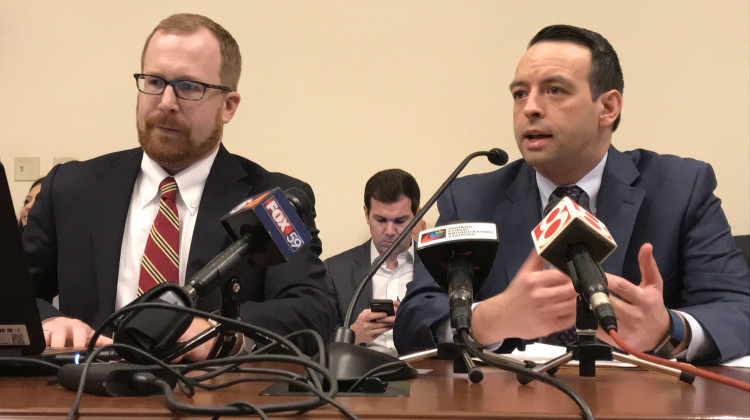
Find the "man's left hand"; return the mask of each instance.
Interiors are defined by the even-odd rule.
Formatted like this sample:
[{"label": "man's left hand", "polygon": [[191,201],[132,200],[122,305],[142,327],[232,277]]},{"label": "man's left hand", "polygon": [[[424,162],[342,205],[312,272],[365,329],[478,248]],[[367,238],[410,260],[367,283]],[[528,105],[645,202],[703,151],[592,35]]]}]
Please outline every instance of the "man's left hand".
[{"label": "man's left hand", "polygon": [[[194,317],[190,326],[180,338],[177,342],[184,342],[193,338],[205,330],[213,326],[213,324],[204,318]],[[207,341],[185,354],[182,358],[192,361],[197,361],[206,360],[216,339],[214,338]],[[235,345],[232,354],[241,346],[241,334],[239,334],[239,338],[240,346]]]},{"label": "man's left hand", "polygon": [[[653,245],[646,243],[640,249],[638,258],[641,274],[641,284],[635,285],[622,277],[607,274],[608,286],[611,293],[609,298],[617,317],[618,325],[618,334],[626,343],[640,351],[652,351],[663,339],[667,335],[670,324],[670,317],[663,301],[663,281],[653,255]],[[602,340],[610,344],[615,345],[610,336],[600,329],[597,336]]]}]

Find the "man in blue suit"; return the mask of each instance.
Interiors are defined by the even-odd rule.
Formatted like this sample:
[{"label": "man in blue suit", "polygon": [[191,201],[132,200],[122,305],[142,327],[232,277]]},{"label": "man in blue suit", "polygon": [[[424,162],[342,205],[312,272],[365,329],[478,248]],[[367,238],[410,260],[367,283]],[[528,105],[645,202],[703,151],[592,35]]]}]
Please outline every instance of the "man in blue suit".
[{"label": "man in blue suit", "polygon": [[[568,25],[555,25],[542,29],[531,41],[516,70],[510,89],[514,104],[514,133],[523,158],[497,171],[458,179],[438,201],[440,226],[455,220],[496,222],[501,242],[490,275],[475,299],[480,302],[473,311],[472,336],[480,344],[507,351],[533,340],[570,328],[575,322],[576,293],[569,278],[555,269],[544,269],[544,262],[535,252],[530,232],[539,221],[553,191],[560,187],[578,186],[594,214],[607,226],[619,247],[602,264],[607,276],[621,337],[635,349],[702,363],[714,363],[750,353],[750,272],[733,241],[728,223],[715,194],[716,178],[708,163],[640,150],[620,152],[611,145],[612,134],[619,124],[623,89],[622,72],[614,49],[600,34]],[[397,347],[401,353],[435,346],[437,342],[450,340],[447,298],[425,270],[418,270],[402,302],[394,327]],[[614,345],[611,339],[600,330],[597,337]]]},{"label": "man in blue suit", "polygon": [[[366,183],[364,195],[364,213],[372,238],[361,245],[329,258],[325,261],[326,271],[326,280],[332,300],[336,302],[341,324],[357,286],[377,257],[385,252],[419,210],[420,196],[419,186],[413,176],[400,169],[387,169],[374,174]],[[393,300],[394,310],[398,310],[400,300],[404,297],[407,285],[412,279],[415,268],[421,265],[415,253],[412,238],[407,237],[396,249],[378,270],[357,300],[349,327],[355,334],[355,342],[395,356],[396,351],[393,341],[392,327],[395,317],[382,312],[371,311],[370,304],[373,299]]]},{"label": "man in blue suit", "polygon": [[[46,178],[30,214],[23,240],[40,307],[48,347],[84,346],[100,324],[116,310],[125,306],[137,297],[147,241],[160,207],[159,186],[163,179],[174,179],[177,190],[174,200],[179,226],[178,243],[169,243],[179,258],[173,258],[174,278],[164,279],[182,285],[232,242],[218,220],[245,199],[273,188],[301,187],[313,198],[311,186],[287,175],[269,172],[254,162],[229,153],[222,144],[223,125],[230,122],[241,100],[237,89],[241,68],[241,55],[235,39],[222,27],[205,16],[178,13],[163,20],[147,39],[141,58],[141,73],[134,75],[139,93],[136,110],[140,148],[118,152],[81,162],[72,162],[54,167]],[[312,213],[304,220],[314,238],[287,263],[265,269],[246,269],[240,276],[240,317],[245,321],[283,335],[304,329],[314,329],[327,338],[336,323],[325,290],[320,241]],[[207,311],[218,310],[221,296],[218,289],[198,299],[197,307]],[[190,338],[211,325],[206,318],[196,317],[183,339]],[[204,345],[187,356],[192,359],[205,359],[210,345]],[[49,303],[59,294],[59,310]],[[97,345],[112,341],[102,336]],[[312,353],[316,348],[308,345],[305,349]]]}]

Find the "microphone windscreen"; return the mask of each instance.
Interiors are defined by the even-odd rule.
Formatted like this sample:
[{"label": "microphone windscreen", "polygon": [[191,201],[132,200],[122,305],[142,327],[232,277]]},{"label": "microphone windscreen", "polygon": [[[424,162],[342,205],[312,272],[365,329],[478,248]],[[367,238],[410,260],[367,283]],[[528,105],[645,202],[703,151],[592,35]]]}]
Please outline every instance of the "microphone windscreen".
[{"label": "microphone windscreen", "polygon": [[315,213],[313,202],[305,191],[299,187],[291,187],[284,190],[284,195],[294,207],[298,215],[303,221]]},{"label": "microphone windscreen", "polygon": [[489,151],[488,160],[495,165],[500,166],[505,165],[508,161],[509,158],[507,153],[503,150],[498,148],[494,148]]}]

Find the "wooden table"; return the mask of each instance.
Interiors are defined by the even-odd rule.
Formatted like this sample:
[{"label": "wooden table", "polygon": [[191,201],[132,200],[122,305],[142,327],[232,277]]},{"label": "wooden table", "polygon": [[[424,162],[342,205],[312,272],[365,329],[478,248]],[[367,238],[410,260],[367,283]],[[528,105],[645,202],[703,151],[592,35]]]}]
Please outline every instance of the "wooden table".
[{"label": "wooden table", "polygon": [[[579,409],[566,395],[551,386],[537,382],[525,386],[518,384],[514,374],[483,366],[484,378],[480,384],[470,383],[465,375],[454,374],[449,361],[426,360],[413,364],[417,369],[429,371],[410,381],[410,397],[358,397],[340,396],[336,399],[362,419],[475,419],[492,418],[525,419],[548,418],[565,419],[582,418]],[[676,378],[648,370],[597,367],[597,377],[580,377],[576,367],[563,367],[555,376],[582,395],[598,419],[704,419],[725,416],[750,419],[750,393],[699,378],[692,385],[679,382]],[[48,384],[49,377],[0,377],[0,418],[59,418],[65,416],[75,397],[75,393],[55,384]],[[192,416],[178,416],[168,410],[161,395],[145,397],[105,397],[85,394],[79,412],[81,418],[196,418]],[[258,396],[267,385],[255,383],[246,383],[219,391],[198,391],[192,400],[175,391],[180,401],[201,405],[222,405],[232,401],[249,401],[257,404],[285,402],[300,397]],[[273,416],[312,419],[343,418],[336,409],[328,406],[304,414],[284,413]],[[750,369],[719,367],[711,367],[712,371],[750,382]]]}]

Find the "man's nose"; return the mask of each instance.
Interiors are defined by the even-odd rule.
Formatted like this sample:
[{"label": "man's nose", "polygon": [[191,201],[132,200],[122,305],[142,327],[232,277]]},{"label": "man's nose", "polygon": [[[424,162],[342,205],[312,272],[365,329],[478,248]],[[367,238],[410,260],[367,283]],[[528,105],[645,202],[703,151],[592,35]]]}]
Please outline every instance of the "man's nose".
[{"label": "man's nose", "polygon": [[535,92],[530,92],[525,101],[524,100],[523,111],[524,115],[528,118],[541,118],[543,115],[542,99],[540,95]]},{"label": "man's nose", "polygon": [[175,112],[179,109],[176,94],[172,85],[167,85],[162,93],[161,98],[159,105],[159,108],[161,111],[166,113]]}]

